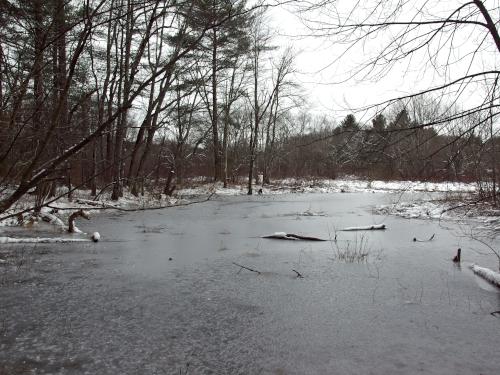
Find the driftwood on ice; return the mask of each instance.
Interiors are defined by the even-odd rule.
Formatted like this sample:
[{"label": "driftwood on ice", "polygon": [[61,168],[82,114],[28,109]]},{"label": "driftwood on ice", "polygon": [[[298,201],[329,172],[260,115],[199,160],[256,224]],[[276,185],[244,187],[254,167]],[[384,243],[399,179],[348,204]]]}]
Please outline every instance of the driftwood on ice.
[{"label": "driftwood on ice", "polygon": [[289,240],[297,240],[316,241],[327,241],[327,240],[309,236],[304,236],[291,233],[279,232],[275,232],[274,234],[265,236],[262,236],[262,238],[276,239]]},{"label": "driftwood on ice", "polygon": [[383,230],[387,229],[385,224],[378,224],[380,225],[363,226],[353,227],[348,227],[341,230],[343,231],[357,231],[376,230]]}]

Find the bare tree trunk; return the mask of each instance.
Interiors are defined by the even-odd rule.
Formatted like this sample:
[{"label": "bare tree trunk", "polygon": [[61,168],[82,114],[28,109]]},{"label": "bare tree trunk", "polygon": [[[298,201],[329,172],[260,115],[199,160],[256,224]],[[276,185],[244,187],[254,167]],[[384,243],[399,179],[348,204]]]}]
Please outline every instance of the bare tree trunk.
[{"label": "bare tree trunk", "polygon": [[170,196],[172,195],[174,190],[175,190],[175,183],[172,187],[173,176],[174,178],[175,174],[173,166],[171,166],[169,170],[165,186],[163,192],[166,195]]},{"label": "bare tree trunk", "polygon": [[[169,85],[171,76],[170,74],[166,74],[162,80],[162,84],[160,84],[160,93],[157,99],[156,107],[151,119],[152,120],[148,122],[146,142],[134,176],[134,180],[139,184],[143,184],[143,179],[144,173],[143,168],[151,150],[155,134],[158,128],[158,119],[159,115],[165,96],[167,92],[167,86]],[[138,195],[136,184],[133,184],[132,194]]]},{"label": "bare tree trunk", "polygon": [[[56,125],[59,129],[57,133],[62,138],[62,147],[66,148],[66,140],[71,137],[71,130],[68,121],[68,96],[69,92],[64,90],[66,83],[66,71],[67,67],[66,46],[66,23],[65,0],[57,0],[55,12],[55,24],[56,42],[54,46],[54,56],[57,60],[54,62],[55,70],[55,97],[57,101],[57,106],[53,107],[58,109],[58,113],[56,113]],[[68,198],[72,200],[71,175],[71,162],[68,158],[66,162],[66,181],[68,192]]]},{"label": "bare tree trunk", "polygon": [[[264,150],[263,161],[263,176],[262,185],[269,182],[269,171],[271,159],[272,146],[271,133],[271,128],[275,127],[276,118],[276,114],[278,110],[278,103],[279,105],[278,96],[278,92],[276,92],[275,97],[271,104],[269,118],[266,129],[266,134]],[[273,137],[274,135],[274,128],[273,130]]]},{"label": "bare tree trunk", "polygon": [[497,190],[497,168],[496,141],[497,141],[494,135],[494,123],[493,116],[491,116],[491,109],[490,111],[490,133],[491,151],[492,185],[492,190],[491,192],[493,203],[495,207],[498,205]]},{"label": "bare tree trunk", "polygon": [[[116,34],[117,27],[117,23],[112,22],[113,18],[113,12],[115,0],[110,0],[109,18],[107,27],[106,52],[105,60],[106,66],[106,73],[103,86],[99,97],[97,125],[103,123],[106,107],[106,100],[108,100],[108,105],[107,110],[109,116],[112,111],[113,94],[112,96],[111,92],[108,98],[108,92],[110,84],[112,71],[111,66],[111,53]],[[106,183],[110,181],[110,171],[106,168],[110,165],[111,155],[111,145],[112,141],[111,136],[111,128],[106,135],[106,145],[104,142],[104,137],[100,137],[99,148],[100,154],[101,168],[104,172],[102,177]],[[93,151],[93,155],[95,155],[96,150],[95,149],[96,146],[94,142]],[[93,181],[93,186],[96,185],[95,177]],[[94,157],[94,163],[96,164],[96,158]],[[104,151],[106,148],[106,156]],[[97,75],[96,77],[96,84],[97,82]]]},{"label": "bare tree trunk", "polygon": [[[43,75],[43,64],[44,40],[45,38],[43,29],[42,8],[41,0],[33,0],[34,16],[34,23],[35,21],[34,30],[34,47],[33,78],[33,83],[34,101],[35,109],[33,113],[33,129],[36,134],[40,128],[43,118],[42,111],[44,98]],[[35,136],[33,141],[38,142],[38,137]],[[36,144],[32,145],[36,148]]]},{"label": "bare tree trunk", "polygon": [[[122,171],[123,167],[123,145],[126,132],[128,110],[126,108],[121,114],[116,129],[114,150],[113,165],[113,189],[111,197],[112,200],[118,200],[123,194],[123,175]],[[120,96],[120,101],[123,103],[127,103],[129,99],[131,85],[130,78],[130,54],[132,41],[133,19],[133,12],[132,0],[127,0],[125,32],[125,40],[122,49],[124,48],[124,57],[122,54],[123,64],[123,68],[121,72],[121,77],[123,77],[123,81],[122,92]]]},{"label": "bare tree trunk", "polygon": [[250,153],[248,183],[248,190],[247,195],[253,195],[252,183],[253,185],[253,171],[256,151],[258,139],[259,126],[260,116],[259,112],[258,89],[258,80],[259,66],[258,47],[256,47],[256,51],[254,51],[254,116],[254,122],[253,135],[251,135],[250,144]]},{"label": "bare tree trunk", "polygon": [[488,30],[494,41],[498,51],[500,52],[500,36],[497,29],[496,24],[491,17],[491,16],[488,11],[484,5],[483,1],[479,0],[473,0],[474,3],[480,11],[485,19]]},{"label": "bare tree trunk", "polygon": [[223,164],[223,187],[227,189],[228,171],[228,154],[227,150],[228,144],[228,139],[230,108],[229,103],[227,103],[226,106],[226,114],[224,119],[223,140],[222,148]]},{"label": "bare tree trunk", "polygon": [[[2,83],[4,82],[4,73],[3,75],[4,67],[4,63],[5,65],[4,58],[5,60],[3,49],[0,43],[0,119],[4,120],[3,119],[4,98],[3,97],[3,87]],[[1,147],[2,143],[0,143]]]},{"label": "bare tree trunk", "polygon": [[[220,177],[220,150],[218,131],[218,112],[217,89],[217,32],[215,26],[213,29],[212,54],[212,123],[214,163],[214,181],[217,181]],[[214,2],[214,14],[215,12],[215,0]]]},{"label": "bare tree trunk", "polygon": [[[141,147],[142,147],[146,130],[150,127],[152,118],[152,114],[154,105],[154,82],[152,82],[148,106],[147,112],[138,132],[134,146],[131,156],[128,174],[128,178],[131,179],[133,178],[134,170],[136,165],[138,152]],[[130,184],[131,185],[133,184],[133,180]]]}]

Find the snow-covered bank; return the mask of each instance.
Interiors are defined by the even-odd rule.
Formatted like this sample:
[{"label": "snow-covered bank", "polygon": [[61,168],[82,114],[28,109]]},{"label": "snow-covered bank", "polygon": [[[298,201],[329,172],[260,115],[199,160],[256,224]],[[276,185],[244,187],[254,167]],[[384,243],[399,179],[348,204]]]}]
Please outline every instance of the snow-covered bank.
[{"label": "snow-covered bank", "polygon": [[166,207],[185,202],[189,202],[177,197],[170,197],[163,195],[156,195],[148,194],[136,197],[125,190],[124,196],[117,201],[113,201],[106,195],[102,195],[97,199],[91,196],[89,190],[75,190],[70,200],[65,194],[64,188],[57,192],[61,197],[54,201],[48,200],[47,206],[42,207],[39,213],[35,215],[32,210],[35,205],[35,196],[31,195],[27,195],[19,201],[7,212],[0,216],[0,227],[21,226],[29,227],[43,225],[49,225],[60,228],[62,232],[68,230],[68,218],[74,212],[82,209],[94,215],[104,210],[125,210],[142,209],[152,207]]},{"label": "snow-covered bank", "polygon": [[460,199],[437,199],[433,200],[425,199],[421,199],[409,202],[401,201],[392,204],[384,205],[380,205],[375,208],[374,212],[381,215],[393,215],[409,219],[454,220],[452,221],[472,220],[485,226],[485,229],[492,229],[496,231],[500,231],[500,209],[491,206],[488,202],[482,202],[478,203],[464,198]]},{"label": "snow-covered bank", "polygon": [[[305,194],[310,193],[322,194],[335,193],[401,193],[397,198],[397,203],[377,206],[373,212],[383,215],[394,215],[406,218],[452,220],[463,219],[464,217],[477,219],[489,227],[500,228],[500,211],[487,206],[487,204],[477,205],[473,208],[467,202],[471,195],[477,191],[477,185],[473,183],[449,182],[392,181],[378,181],[354,179],[326,179],[292,179],[274,180],[270,185],[256,186],[254,192],[262,188],[262,195],[268,195],[301,193]],[[209,183],[179,190],[176,194],[180,197],[189,197],[212,193],[219,195],[247,195],[247,184],[232,185],[228,188],[223,188],[222,183]],[[439,193],[430,197],[420,197],[417,201],[412,193]]]},{"label": "snow-covered bank", "polygon": [[[58,192],[62,197],[42,208],[40,213],[36,215],[29,211],[18,215],[16,213],[21,212],[35,205],[35,195],[27,195],[6,213],[0,217],[0,226],[24,226],[49,225],[58,227],[63,231],[67,231],[68,217],[77,210],[83,209],[93,214],[106,210],[120,209],[125,210],[167,207],[192,202],[198,200],[200,196],[207,196],[214,194],[222,196],[235,195],[247,195],[247,188],[246,183],[232,184],[227,188],[223,187],[222,183],[203,183],[195,179],[189,182],[190,186],[177,190],[172,198],[162,194],[153,194],[147,193],[143,196],[134,196],[125,189],[124,196],[117,201],[110,201],[109,193],[101,194],[97,199],[91,196],[89,190],[75,190],[70,201],[62,188]],[[339,193],[362,192],[372,193],[379,192],[399,192],[403,193],[426,192],[434,192],[458,194],[466,194],[473,193],[476,189],[476,184],[449,182],[381,181],[373,181],[351,178],[335,179],[291,179],[275,180],[263,186],[255,185],[254,194],[260,193],[267,195],[301,193]],[[392,206],[382,206],[377,208],[379,214],[394,214],[404,217],[420,217],[443,218],[443,212],[450,208],[441,203],[429,202],[400,203]]]},{"label": "snow-covered bank", "polygon": [[[261,188],[263,195],[297,193],[309,193],[370,192],[441,192],[468,193],[476,191],[476,185],[471,183],[447,182],[392,181],[388,181],[349,179],[284,179],[282,180],[275,180],[270,184],[254,187],[255,193]],[[227,188],[223,188],[222,183],[215,184],[203,184],[196,187],[185,188],[178,191],[177,196],[189,196],[206,194],[210,192],[214,192],[219,195],[243,195],[247,194],[247,188],[246,184],[234,184]]]}]

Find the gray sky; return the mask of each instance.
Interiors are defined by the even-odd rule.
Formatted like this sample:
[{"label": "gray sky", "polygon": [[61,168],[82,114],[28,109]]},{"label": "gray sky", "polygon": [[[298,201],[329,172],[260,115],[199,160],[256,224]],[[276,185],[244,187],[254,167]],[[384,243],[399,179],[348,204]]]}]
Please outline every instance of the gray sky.
[{"label": "gray sky", "polygon": [[[294,9],[290,7],[279,7],[271,10],[270,15],[273,25],[279,32],[279,45],[292,44],[298,53],[296,63],[299,73],[297,77],[306,91],[313,112],[330,114],[335,118],[340,119],[354,109],[427,88],[470,71],[493,68],[498,66],[497,54],[490,39],[483,41],[484,48],[481,53],[474,55],[474,63],[470,67],[471,53],[482,41],[483,29],[468,26],[456,34],[453,43],[453,52],[449,55],[450,45],[441,40],[430,46],[440,53],[435,62],[438,68],[430,64],[428,50],[414,55],[411,60],[407,59],[397,64],[387,73],[376,79],[351,79],[341,82],[347,78],[347,73],[378,51],[383,44],[389,41],[390,35],[383,34],[356,46],[340,59],[336,61],[340,54],[345,52],[348,45],[335,43],[333,37],[310,37],[311,31],[306,28]],[[448,16],[450,9],[455,9],[466,1],[425,1],[426,5],[420,9],[423,0],[411,1],[406,13],[400,15],[401,19],[418,17],[425,19]],[[464,93],[461,104],[469,105],[481,98],[478,94],[482,89],[481,84],[471,87],[468,93]],[[339,13],[349,11],[355,1],[339,1]],[[330,14],[307,14],[311,19],[331,21]],[[363,2],[367,8],[356,9],[352,19],[361,16],[369,7],[370,0]],[[448,61],[456,62],[445,70],[439,67]],[[498,5],[499,0],[491,0],[489,4]],[[390,0],[386,0],[386,5],[390,5]],[[370,119],[368,114],[364,120]]]}]

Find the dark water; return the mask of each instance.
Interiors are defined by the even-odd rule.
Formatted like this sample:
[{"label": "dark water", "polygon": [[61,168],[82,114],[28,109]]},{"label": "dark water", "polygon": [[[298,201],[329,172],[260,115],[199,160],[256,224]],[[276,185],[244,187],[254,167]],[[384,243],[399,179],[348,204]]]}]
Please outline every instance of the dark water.
[{"label": "dark water", "polygon": [[[500,319],[489,314],[500,309],[500,292],[474,276],[466,265],[471,262],[494,268],[497,260],[461,234],[467,229],[444,223],[372,215],[371,207],[395,198],[388,194],[293,195],[270,197],[228,197],[201,204],[164,210],[100,216],[78,225],[87,232],[99,231],[104,239],[99,243],[32,246],[1,246],[0,257],[9,255],[9,265],[0,266],[0,331],[0,374],[384,374],[500,374]],[[337,234],[337,243],[267,240],[258,237],[279,231],[334,239]],[[335,231],[343,227],[383,223],[389,230],[360,233]],[[362,247],[369,256],[349,262],[340,259],[348,247],[350,253]],[[462,247],[463,263],[459,268],[450,261],[457,247]],[[412,237],[429,238],[433,233],[436,239],[428,243],[413,243]],[[305,211],[323,212],[326,216],[300,216]],[[232,262],[258,270],[260,274],[241,269]],[[294,269],[305,277],[297,278]]]}]

